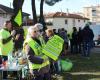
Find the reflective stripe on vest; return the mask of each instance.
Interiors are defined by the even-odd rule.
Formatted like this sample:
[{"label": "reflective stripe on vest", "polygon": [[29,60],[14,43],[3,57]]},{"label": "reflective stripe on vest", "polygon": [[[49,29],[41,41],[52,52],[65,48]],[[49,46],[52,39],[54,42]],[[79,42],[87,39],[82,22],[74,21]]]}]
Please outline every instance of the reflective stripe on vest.
[{"label": "reflective stripe on vest", "polygon": [[62,50],[64,41],[62,38],[56,35],[55,35],[49,40],[48,40],[47,44],[45,46],[42,51],[44,54],[48,56],[54,60],[57,60]]},{"label": "reflective stripe on vest", "polygon": [[36,64],[29,62],[29,68],[32,69],[39,69],[48,65],[49,65],[49,61],[47,56],[42,54],[41,46],[35,41],[31,38],[29,39],[27,39],[24,44],[27,43],[28,43],[28,44],[32,49],[35,53],[35,55],[42,58],[42,60],[43,58],[45,62],[44,62],[41,64]]},{"label": "reflective stripe on vest", "polygon": [[[46,61],[41,64],[34,64],[30,62],[29,63],[29,68],[32,69],[40,69],[50,64],[49,60],[48,60],[47,56],[46,56],[45,60]],[[43,56],[42,59],[44,59]],[[45,55],[44,54],[44,56],[45,56]]]}]

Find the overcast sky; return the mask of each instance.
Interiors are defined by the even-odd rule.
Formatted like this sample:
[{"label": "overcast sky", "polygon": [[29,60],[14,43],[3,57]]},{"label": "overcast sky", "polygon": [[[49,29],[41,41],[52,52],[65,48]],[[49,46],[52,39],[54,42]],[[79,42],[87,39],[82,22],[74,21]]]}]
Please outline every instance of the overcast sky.
[{"label": "overcast sky", "polygon": [[[69,11],[70,12],[82,12],[83,8],[84,7],[93,5],[100,4],[100,0],[62,0],[62,1],[57,3],[53,6],[49,6],[45,4],[44,7],[44,13],[53,12],[61,11],[66,12],[67,12],[67,8]],[[32,13],[31,8],[31,0],[23,0],[25,1],[23,7],[23,11],[28,13],[31,14]],[[2,4],[6,6],[10,7],[10,2],[11,4],[13,0],[0,0],[0,4]],[[36,7],[38,15],[39,13],[39,3],[40,5],[39,0],[36,0]]]}]

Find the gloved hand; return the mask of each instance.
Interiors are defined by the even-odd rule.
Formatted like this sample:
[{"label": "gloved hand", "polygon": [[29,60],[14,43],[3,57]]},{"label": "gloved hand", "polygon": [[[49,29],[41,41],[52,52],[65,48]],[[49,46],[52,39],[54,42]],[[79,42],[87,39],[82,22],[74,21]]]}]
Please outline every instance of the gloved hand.
[{"label": "gloved hand", "polygon": [[16,33],[16,31],[14,29],[11,33],[11,36],[14,37]]}]

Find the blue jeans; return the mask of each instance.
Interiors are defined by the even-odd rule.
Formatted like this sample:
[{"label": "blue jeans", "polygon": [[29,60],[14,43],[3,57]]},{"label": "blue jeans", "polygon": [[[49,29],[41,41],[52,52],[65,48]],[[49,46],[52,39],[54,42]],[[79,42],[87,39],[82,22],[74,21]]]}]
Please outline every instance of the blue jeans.
[{"label": "blue jeans", "polygon": [[92,47],[91,44],[92,44],[90,40],[89,42],[83,42],[83,51],[82,55],[85,57],[89,57],[90,55],[90,51]]},{"label": "blue jeans", "polygon": [[58,74],[59,72],[58,61],[54,63],[55,73]]},{"label": "blue jeans", "polygon": [[59,72],[58,61],[55,62],[51,61],[50,68],[51,75],[52,74],[58,74]]}]

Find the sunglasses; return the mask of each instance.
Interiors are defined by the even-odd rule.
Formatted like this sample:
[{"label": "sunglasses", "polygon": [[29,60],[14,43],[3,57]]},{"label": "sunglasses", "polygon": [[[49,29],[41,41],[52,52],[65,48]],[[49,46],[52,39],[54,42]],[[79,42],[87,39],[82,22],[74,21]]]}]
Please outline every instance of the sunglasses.
[{"label": "sunglasses", "polygon": [[37,32],[42,32],[42,30],[33,31],[36,33]]}]

